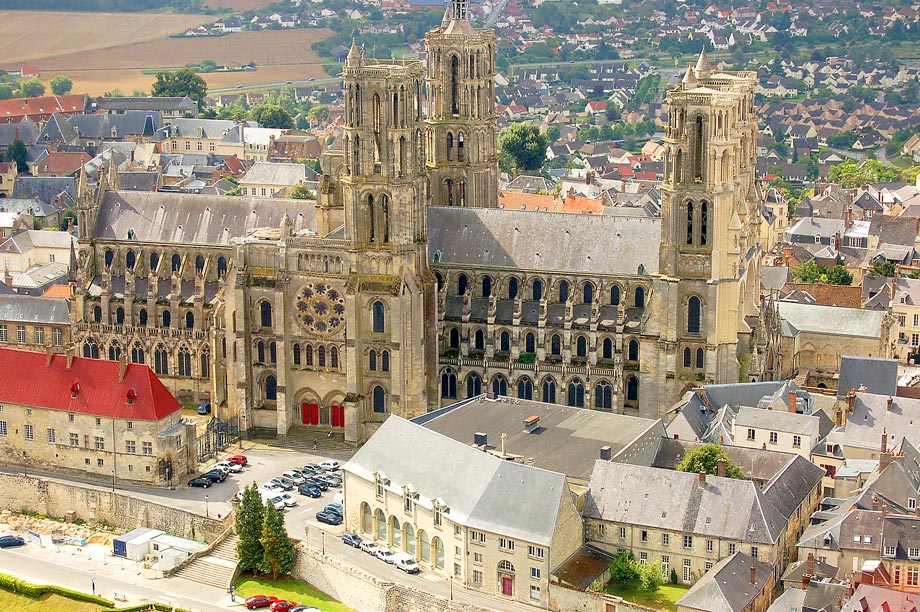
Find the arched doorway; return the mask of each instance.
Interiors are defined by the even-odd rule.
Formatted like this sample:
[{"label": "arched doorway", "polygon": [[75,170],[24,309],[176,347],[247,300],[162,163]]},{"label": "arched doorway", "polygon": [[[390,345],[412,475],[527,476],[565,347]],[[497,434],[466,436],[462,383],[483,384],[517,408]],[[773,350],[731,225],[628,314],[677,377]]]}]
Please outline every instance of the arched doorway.
[{"label": "arched doorway", "polygon": [[502,595],[508,597],[514,597],[514,579],[515,569],[512,563],[507,560],[502,560],[498,565],[498,579],[500,586]]}]

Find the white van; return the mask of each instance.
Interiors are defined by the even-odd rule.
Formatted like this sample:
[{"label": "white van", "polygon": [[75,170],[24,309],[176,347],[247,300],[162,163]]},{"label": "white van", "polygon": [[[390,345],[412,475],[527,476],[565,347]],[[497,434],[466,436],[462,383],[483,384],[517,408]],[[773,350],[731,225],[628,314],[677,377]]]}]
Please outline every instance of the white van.
[{"label": "white van", "polygon": [[420,569],[416,561],[413,556],[406,553],[398,553],[395,557],[394,563],[396,567],[404,571],[408,574],[420,573]]}]

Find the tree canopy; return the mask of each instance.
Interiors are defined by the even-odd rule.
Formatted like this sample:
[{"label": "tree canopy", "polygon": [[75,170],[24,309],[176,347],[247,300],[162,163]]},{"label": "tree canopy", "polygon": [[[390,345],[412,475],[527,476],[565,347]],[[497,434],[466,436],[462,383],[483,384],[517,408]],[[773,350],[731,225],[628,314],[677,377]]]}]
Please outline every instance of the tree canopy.
[{"label": "tree canopy", "polygon": [[64,95],[69,93],[72,91],[73,83],[69,77],[62,75],[57,75],[51,79],[50,84],[51,90],[54,95]]},{"label": "tree canopy", "polygon": [[304,183],[300,183],[290,188],[287,193],[287,197],[291,199],[313,199],[315,195]]},{"label": "tree canopy", "polygon": [[516,171],[527,171],[531,172],[539,170],[545,161],[546,149],[548,145],[548,139],[545,134],[541,134],[537,126],[521,123],[515,123],[502,132],[498,142],[501,153],[507,156]]},{"label": "tree canopy", "polygon": [[199,108],[204,107],[204,100],[207,93],[207,84],[204,79],[189,68],[183,68],[178,70],[158,73],[152,88],[152,96],[159,97],[177,97],[188,96],[198,102]]},{"label": "tree canopy", "polygon": [[727,478],[744,479],[743,471],[730,461],[723,448],[715,444],[706,444],[687,453],[677,466],[678,471],[696,473],[703,472],[710,475],[718,475],[718,459],[724,459],[726,464],[726,474]]},{"label": "tree canopy", "polygon": [[283,129],[290,129],[294,127],[294,121],[290,113],[279,105],[271,104],[259,104],[251,108],[249,112],[249,118],[259,123],[261,127]]},{"label": "tree canopy", "polygon": [[810,261],[791,268],[792,276],[797,280],[804,283],[814,283],[818,282],[836,285],[851,285],[854,276],[843,267],[839,265],[828,268],[820,265],[813,261]]},{"label": "tree canopy", "polygon": [[20,91],[24,97],[36,97],[43,96],[46,91],[45,85],[40,82],[37,78],[31,78],[20,82]]},{"label": "tree canopy", "polygon": [[0,157],[4,161],[10,162],[11,161],[16,162],[17,166],[17,171],[20,173],[24,173],[28,171],[28,166],[26,161],[27,155],[27,149],[24,143],[21,139],[14,139]]},{"label": "tree canopy", "polygon": [[293,569],[295,554],[293,542],[289,538],[280,513],[271,502],[265,505],[265,512],[260,541],[264,551],[263,558],[259,566],[260,571],[271,575],[272,580],[276,579],[278,575],[290,573]]},{"label": "tree canopy", "polygon": [[238,537],[237,549],[240,571],[258,570],[263,560],[264,554],[263,544],[261,540],[264,521],[265,508],[256,484],[251,485],[244,488],[242,496],[235,519],[235,526]]},{"label": "tree canopy", "polygon": [[902,180],[902,172],[898,168],[884,164],[876,160],[870,159],[861,164],[853,160],[847,160],[831,168],[829,172],[829,181],[839,183],[844,189],[851,189],[862,185]]}]

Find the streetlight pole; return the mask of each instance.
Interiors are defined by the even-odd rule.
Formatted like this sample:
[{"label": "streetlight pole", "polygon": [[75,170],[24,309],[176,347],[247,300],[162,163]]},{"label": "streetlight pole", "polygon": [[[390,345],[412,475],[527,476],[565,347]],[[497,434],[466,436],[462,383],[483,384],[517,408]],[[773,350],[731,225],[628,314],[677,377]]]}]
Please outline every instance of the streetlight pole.
[{"label": "streetlight pole", "polygon": [[116,472],[114,468],[112,471],[112,490],[113,494],[115,492],[116,484]]},{"label": "streetlight pole", "polygon": [[208,496],[209,495],[205,495],[206,516],[207,517],[209,517]]},{"label": "streetlight pole", "polygon": [[27,452],[23,450],[23,460],[24,476],[28,476],[27,471]]},{"label": "streetlight pole", "polygon": [[452,576],[453,575],[449,576],[450,598],[450,601],[453,601],[453,590],[452,585],[453,583]]},{"label": "streetlight pole", "polygon": [[322,553],[323,557],[325,555],[324,538],[325,533],[324,530],[321,530],[321,541]]}]

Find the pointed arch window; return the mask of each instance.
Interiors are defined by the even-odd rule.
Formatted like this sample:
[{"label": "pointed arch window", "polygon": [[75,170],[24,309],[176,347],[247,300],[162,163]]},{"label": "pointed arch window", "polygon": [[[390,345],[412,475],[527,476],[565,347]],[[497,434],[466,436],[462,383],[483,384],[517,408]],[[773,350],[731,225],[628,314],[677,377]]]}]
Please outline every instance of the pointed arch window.
[{"label": "pointed arch window", "polygon": [[390,352],[387,350],[382,350],[381,353],[381,368],[380,368],[382,372],[390,372]]},{"label": "pointed arch window", "polygon": [[382,386],[378,385],[373,388],[372,395],[372,404],[373,412],[378,413],[386,413],[386,402],[385,391]]},{"label": "pointed arch window", "polygon": [[502,375],[496,375],[492,382],[492,393],[495,395],[507,396],[507,379]]},{"label": "pointed arch window", "polygon": [[301,349],[300,345],[295,343],[293,346],[293,365],[300,366],[302,361],[301,356]]},{"label": "pointed arch window", "polygon": [[638,378],[632,376],[627,379],[626,384],[626,400],[633,402],[638,401],[639,397],[639,387]]},{"label": "pointed arch window", "polygon": [[178,359],[178,375],[184,377],[188,377],[192,375],[191,366],[191,354],[187,346],[184,345],[180,347],[177,355]]},{"label": "pointed arch window", "polygon": [[639,361],[639,342],[635,339],[631,339],[628,344],[627,360],[632,361]]},{"label": "pointed arch window", "polygon": [[508,299],[516,299],[518,292],[518,280],[514,277],[510,277],[508,284]]},{"label": "pointed arch window", "polygon": [[568,281],[562,280],[559,285],[559,302],[562,303],[566,302],[569,298],[570,288]]},{"label": "pointed arch window", "polygon": [[530,379],[526,377],[522,377],[518,382],[517,387],[517,395],[519,399],[533,400],[533,384]]},{"label": "pointed arch window", "polygon": [[688,301],[687,306],[687,332],[691,334],[699,334],[701,327],[701,300],[696,296],[691,296]]},{"label": "pointed arch window", "polygon": [[506,331],[502,331],[500,335],[500,352],[506,353],[510,352],[510,334]]},{"label": "pointed arch window", "polygon": [[696,369],[703,369],[705,364],[705,353],[703,348],[698,348],[696,352]]},{"label": "pointed arch window", "polygon": [[580,379],[576,377],[569,382],[567,393],[567,405],[574,407],[584,407],[584,385]]},{"label": "pointed arch window", "polygon": [[687,368],[692,367],[692,350],[688,347],[683,350],[683,366]]},{"label": "pointed arch window", "polygon": [[205,345],[200,354],[200,365],[199,378],[210,378],[210,351],[209,346]]},{"label": "pointed arch window", "polygon": [[576,340],[576,356],[584,358],[587,356],[587,340],[585,336],[579,336]]},{"label": "pointed arch window", "polygon": [[535,347],[536,337],[532,332],[528,332],[525,337],[525,353],[535,353],[536,351]]},{"label": "pointed arch window", "polygon": [[383,304],[379,301],[375,301],[372,306],[372,327],[374,333],[385,333],[385,313]]},{"label": "pointed arch window", "polygon": [[368,355],[368,369],[371,371],[376,371],[378,366],[377,363],[377,353],[375,349],[371,349]]},{"label": "pointed arch window", "polygon": [[449,332],[449,347],[453,349],[458,349],[460,346],[460,331],[456,328],[451,328]]},{"label": "pointed arch window", "polygon": [[606,381],[601,380],[595,387],[595,396],[594,407],[598,409],[603,409],[607,410],[612,409],[612,386]]},{"label": "pointed arch window", "polygon": [[169,358],[168,353],[163,345],[158,345],[155,350],[154,357],[154,370],[157,375],[169,375]]},{"label": "pointed arch window", "polygon": [[551,338],[551,347],[550,351],[552,355],[561,355],[561,337],[557,334],[553,334]]},{"label": "pointed arch window", "polygon": [[550,377],[547,377],[542,384],[542,401],[548,403],[556,403],[556,385],[555,380]]},{"label": "pointed arch window", "polygon": [[474,350],[484,350],[484,345],[485,343],[484,338],[484,334],[482,330],[476,330],[474,334]]},{"label": "pointed arch window", "polygon": [[108,354],[108,359],[114,361],[119,359],[121,355],[121,347],[118,342],[113,340],[109,345]]},{"label": "pointed arch window", "polygon": [[467,376],[467,397],[469,398],[476,397],[482,394],[482,380],[479,374],[474,371]]},{"label": "pointed arch window", "polygon": [[450,60],[450,95],[451,113],[455,115],[459,114],[460,110],[460,103],[459,99],[460,95],[460,77],[459,58],[455,55],[453,55]]},{"label": "pointed arch window", "polygon": [[307,344],[304,348],[304,361],[306,366],[312,367],[314,364],[314,354],[312,345]]},{"label": "pointed arch window", "polygon": [[330,347],[330,367],[333,369],[339,369],[339,352],[337,346]]},{"label": "pointed arch window", "polygon": [[145,364],[145,353],[144,349],[141,344],[137,341],[135,341],[132,346],[131,351],[131,362],[138,364]]},{"label": "pointed arch window", "polygon": [[455,399],[457,396],[457,379],[456,375],[452,369],[447,369],[442,373],[441,380],[441,397],[447,399]]}]

